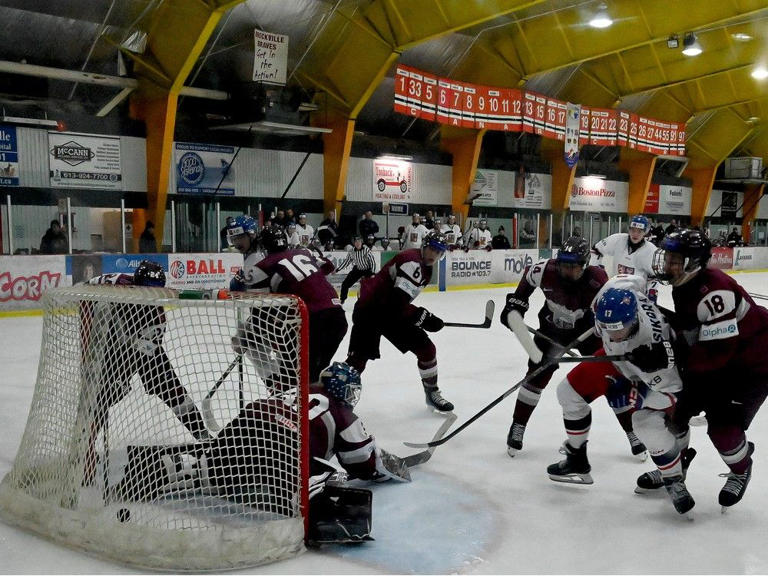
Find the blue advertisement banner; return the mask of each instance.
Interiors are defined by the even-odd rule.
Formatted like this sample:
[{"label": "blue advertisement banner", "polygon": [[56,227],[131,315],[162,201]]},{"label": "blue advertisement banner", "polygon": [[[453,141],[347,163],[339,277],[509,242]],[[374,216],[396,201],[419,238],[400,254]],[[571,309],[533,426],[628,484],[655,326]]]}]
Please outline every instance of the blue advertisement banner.
[{"label": "blue advertisement banner", "polygon": [[166,272],[168,271],[168,256],[165,254],[117,254],[113,255],[102,255],[102,273],[133,273],[143,260],[147,260],[155,262],[161,265]]},{"label": "blue advertisement banner", "polygon": [[177,142],[175,145],[176,183],[177,192],[181,194],[212,194],[232,196],[235,194],[234,182],[234,172],[232,168],[235,153],[234,147]]},{"label": "blue advertisement banner", "polygon": [[18,155],[16,126],[0,125],[0,186],[19,186],[19,176]]}]

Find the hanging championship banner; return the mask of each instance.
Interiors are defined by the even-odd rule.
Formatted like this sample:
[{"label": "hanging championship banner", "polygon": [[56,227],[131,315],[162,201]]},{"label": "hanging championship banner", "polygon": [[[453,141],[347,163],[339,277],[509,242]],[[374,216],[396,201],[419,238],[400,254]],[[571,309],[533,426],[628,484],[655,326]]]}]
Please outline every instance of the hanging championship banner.
[{"label": "hanging championship banner", "polygon": [[560,101],[555,99],[547,98],[546,113],[544,129],[542,135],[546,138],[561,140],[565,140],[566,112],[567,106],[566,102]]},{"label": "hanging championship banner", "polygon": [[617,119],[618,115],[616,110],[597,108],[590,108],[590,133],[589,140],[590,144],[600,146],[612,146],[616,145],[617,139]]},{"label": "hanging championship banner", "polygon": [[587,106],[582,106],[580,113],[579,143],[580,147],[581,146],[589,144],[589,130],[590,114],[590,110]]},{"label": "hanging championship banner", "polygon": [[577,164],[579,156],[579,136],[581,121],[581,106],[568,102],[566,106],[565,141],[564,158],[569,168],[573,168]]},{"label": "hanging championship banner", "polygon": [[462,91],[461,127],[471,128],[475,128],[475,113],[477,106],[477,90],[475,86],[468,84],[462,84]]}]

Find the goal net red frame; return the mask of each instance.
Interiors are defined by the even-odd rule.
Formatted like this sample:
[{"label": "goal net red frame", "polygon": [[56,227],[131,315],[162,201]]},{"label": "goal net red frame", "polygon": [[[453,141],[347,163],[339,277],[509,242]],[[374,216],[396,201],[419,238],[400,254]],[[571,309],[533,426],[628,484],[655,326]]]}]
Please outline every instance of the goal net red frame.
[{"label": "goal net red frame", "polygon": [[[43,334],[36,384],[26,428],[12,469],[0,482],[0,516],[9,522],[63,544],[133,566],[174,571],[220,570],[256,566],[303,552],[308,523],[309,424],[308,419],[308,313],[302,299],[288,295],[224,294],[225,299],[199,292],[196,299],[167,288],[79,285],[48,290],[43,297]],[[204,426],[201,408],[203,398],[219,429]]]}]

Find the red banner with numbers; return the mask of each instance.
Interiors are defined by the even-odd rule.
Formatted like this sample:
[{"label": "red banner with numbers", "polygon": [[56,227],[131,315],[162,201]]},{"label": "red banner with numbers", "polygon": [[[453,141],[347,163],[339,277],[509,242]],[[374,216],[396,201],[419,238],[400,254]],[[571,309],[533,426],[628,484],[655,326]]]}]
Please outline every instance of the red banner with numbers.
[{"label": "red banner with numbers", "polygon": [[[394,110],[401,114],[460,127],[510,131],[524,131],[553,139],[564,140],[567,111],[567,103],[529,91],[471,84],[437,77],[408,66],[398,65],[395,72]],[[684,123],[668,122],[642,117],[626,111],[582,106],[580,115],[579,146],[590,144],[604,146],[619,145],[658,155],[685,155],[686,130]]]},{"label": "red banner with numbers", "polygon": [[567,103],[559,100],[548,98],[546,104],[545,123],[542,135],[547,138],[555,139],[563,141],[565,138],[565,131],[567,108]]}]

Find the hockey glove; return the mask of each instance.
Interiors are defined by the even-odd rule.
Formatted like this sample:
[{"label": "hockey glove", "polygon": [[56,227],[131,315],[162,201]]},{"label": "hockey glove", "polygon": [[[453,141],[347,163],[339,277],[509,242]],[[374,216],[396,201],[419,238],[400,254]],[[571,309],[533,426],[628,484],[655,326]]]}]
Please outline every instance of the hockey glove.
[{"label": "hockey glove", "polygon": [[372,479],[375,482],[384,482],[390,480],[394,480],[400,482],[411,482],[411,477],[408,467],[402,459],[393,454],[387,452],[387,450],[376,448],[376,470]]},{"label": "hockey glove", "polygon": [[241,292],[246,290],[245,280],[242,268],[240,268],[230,282],[229,290],[233,292]]},{"label": "hockey glove", "polygon": [[506,303],[504,308],[501,313],[500,320],[503,325],[510,329],[512,329],[508,321],[508,316],[511,311],[518,311],[523,318],[529,307],[529,303],[526,301],[517,297],[513,292],[506,295]]},{"label": "hockey glove", "polygon": [[436,332],[442,329],[444,326],[443,320],[431,313],[423,307],[419,307],[417,310],[416,320],[414,325],[423,329],[428,332]]},{"label": "hockey glove", "polygon": [[492,245],[487,245],[485,249],[487,250],[485,251],[489,251],[489,252],[493,250],[493,249]]},{"label": "hockey glove", "polygon": [[633,364],[642,371],[646,373],[652,373],[667,368],[673,367],[675,363],[675,357],[672,345],[669,341],[663,341],[648,345],[643,345],[633,350],[627,354],[627,360]]},{"label": "hockey glove", "polygon": [[629,380],[620,376],[616,376],[606,375],[605,377],[608,382],[608,388],[605,394],[609,406],[615,410],[624,408],[631,407],[631,395],[634,388]]}]

